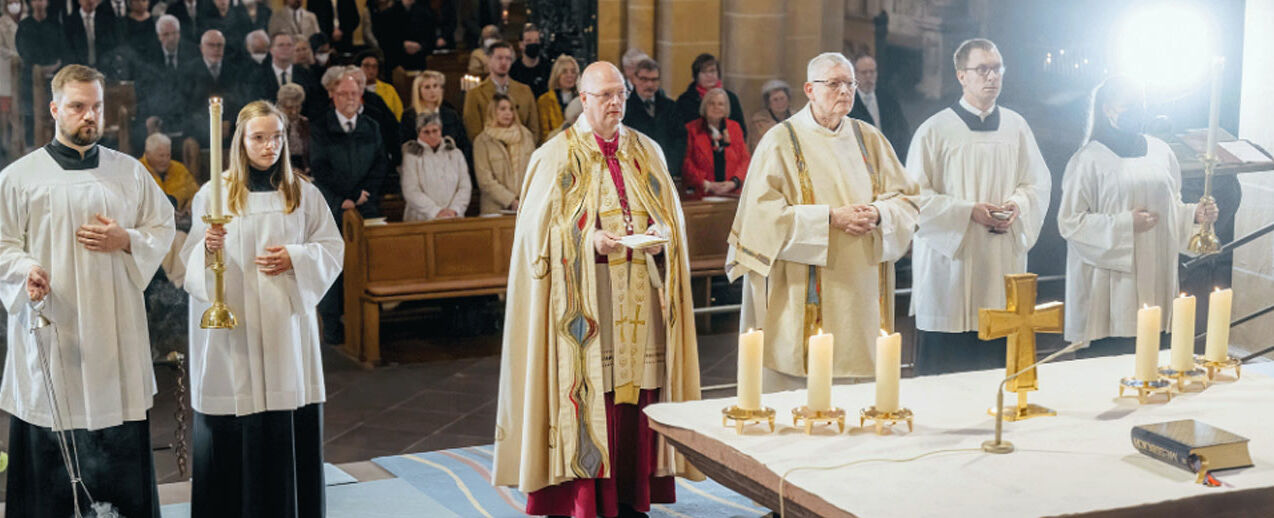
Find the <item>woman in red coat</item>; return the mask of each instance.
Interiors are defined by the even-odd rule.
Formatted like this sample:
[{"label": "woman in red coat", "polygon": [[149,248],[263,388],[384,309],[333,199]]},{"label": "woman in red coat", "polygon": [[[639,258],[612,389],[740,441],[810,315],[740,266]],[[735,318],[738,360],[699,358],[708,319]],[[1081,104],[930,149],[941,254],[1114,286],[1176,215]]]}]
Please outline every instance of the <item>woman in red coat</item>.
[{"label": "woman in red coat", "polygon": [[710,195],[737,195],[745,177],[750,159],[750,154],[740,124],[729,118],[730,111],[728,98],[725,91],[719,88],[708,91],[703,97],[700,108],[701,117],[686,124],[687,136],[686,152],[682,167],[684,184],[701,196]]}]

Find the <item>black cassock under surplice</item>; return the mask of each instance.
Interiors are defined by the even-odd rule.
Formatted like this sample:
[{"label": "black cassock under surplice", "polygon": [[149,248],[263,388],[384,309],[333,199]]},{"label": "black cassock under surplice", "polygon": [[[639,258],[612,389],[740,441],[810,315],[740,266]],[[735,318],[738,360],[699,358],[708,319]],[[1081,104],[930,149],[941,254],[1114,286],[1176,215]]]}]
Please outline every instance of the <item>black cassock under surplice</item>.
[{"label": "black cassock under surplice", "polygon": [[[149,419],[141,421],[129,421],[117,426],[91,431],[77,428],[66,439],[69,448],[72,434],[82,480],[95,501],[110,503],[126,518],[160,518],[160,509],[150,440]],[[7,474],[5,516],[29,518],[72,518],[74,503],[69,476],[55,433],[50,429],[37,426],[11,416],[9,442],[9,468]],[[80,498],[80,511],[88,513],[91,503],[82,492]]]},{"label": "black cassock under surplice", "polygon": [[252,518],[301,518],[322,517],[325,513],[325,491],[322,443],[322,403],[316,403],[292,410],[262,412],[244,416],[194,414],[192,497],[191,504],[192,518],[218,518],[229,517]]}]

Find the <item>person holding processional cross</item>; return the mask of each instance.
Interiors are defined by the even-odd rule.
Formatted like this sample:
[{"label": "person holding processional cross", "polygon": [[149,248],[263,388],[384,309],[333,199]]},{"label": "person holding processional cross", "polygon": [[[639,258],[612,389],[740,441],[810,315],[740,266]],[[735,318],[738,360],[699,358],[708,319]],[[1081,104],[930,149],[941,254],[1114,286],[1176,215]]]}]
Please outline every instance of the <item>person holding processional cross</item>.
[{"label": "person holding processional cross", "polygon": [[[619,70],[608,62],[595,62],[584,70],[579,83],[583,115],[569,128],[548,141],[531,156],[520,198],[508,284],[508,299],[503,344],[492,484],[517,487],[527,494],[527,514],[584,517],[642,516],[652,504],[675,502],[675,475],[698,480],[703,477],[650,428],[641,410],[649,404],[700,398],[698,358],[685,230],[678,194],[660,148],[648,137],[621,125],[628,93]],[[647,238],[666,239],[666,244],[633,242]]]},{"label": "person holding processional cross", "polygon": [[805,387],[807,338],[821,329],[835,335],[833,377],[870,377],[875,374],[872,345],[882,329],[892,330],[893,262],[905,254],[912,236],[918,209],[911,199],[919,190],[907,177],[888,140],[874,126],[849,118],[856,85],[853,66],[842,54],[828,52],[809,61],[804,91],[811,102],[803,109],[762,136],[749,167],[731,232],[725,270],[730,281],[746,278],[740,327],[765,329],[763,388],[767,393]]},{"label": "person holding processional cross", "polygon": [[914,315],[917,330],[915,367],[917,375],[925,375],[1005,367],[1006,340],[984,342],[978,339],[979,308],[1005,308],[1004,276],[1026,272],[1028,252],[1037,240],[1050,200],[1051,177],[1028,124],[1019,114],[996,104],[1006,67],[995,44],[982,38],[963,41],[954,54],[955,71],[963,90],[961,100],[927,119],[917,130],[910,146],[906,165],[910,178],[920,185],[920,211],[912,257],[913,283],[910,312]]}]

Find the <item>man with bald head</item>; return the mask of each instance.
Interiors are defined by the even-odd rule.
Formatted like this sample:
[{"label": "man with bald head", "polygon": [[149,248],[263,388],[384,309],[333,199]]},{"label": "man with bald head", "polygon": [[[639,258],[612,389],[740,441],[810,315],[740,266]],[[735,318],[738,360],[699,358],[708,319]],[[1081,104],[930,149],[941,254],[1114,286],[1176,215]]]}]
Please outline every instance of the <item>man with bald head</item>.
[{"label": "man with bald head", "polygon": [[751,161],[730,235],[725,271],[730,281],[746,278],[740,328],[765,328],[763,388],[768,392],[804,387],[807,370],[805,345],[809,336],[822,330],[835,336],[832,372],[838,378],[874,376],[874,365],[869,347],[881,329],[892,330],[893,262],[906,253],[918,211],[908,197],[917,194],[888,142],[875,127],[848,117],[857,85],[852,64],[841,54],[829,52],[817,56],[808,63],[804,91],[810,101],[805,108],[762,136]]},{"label": "man with bald head", "polygon": [[[233,60],[225,59],[226,39],[219,30],[209,30],[202,34],[199,46],[201,59],[192,60],[182,67],[181,82],[186,118],[186,136],[194,138],[203,149],[208,147],[208,101],[210,97],[217,96],[223,98],[223,113],[226,120],[233,121],[243,103],[241,85],[246,74],[238,68]],[[223,130],[223,138],[228,139],[232,133],[228,125]]]},{"label": "man with bald head", "polygon": [[641,410],[654,402],[699,399],[698,358],[684,226],[676,191],[662,152],[653,140],[622,125],[628,91],[616,66],[598,61],[585,69],[579,84],[583,115],[571,127],[548,141],[531,156],[518,212],[508,284],[509,300],[519,301],[507,307],[500,382],[493,484],[517,487],[528,495],[527,515],[644,516],[651,504],[675,501],[674,475],[698,479],[702,477],[649,428]]}]

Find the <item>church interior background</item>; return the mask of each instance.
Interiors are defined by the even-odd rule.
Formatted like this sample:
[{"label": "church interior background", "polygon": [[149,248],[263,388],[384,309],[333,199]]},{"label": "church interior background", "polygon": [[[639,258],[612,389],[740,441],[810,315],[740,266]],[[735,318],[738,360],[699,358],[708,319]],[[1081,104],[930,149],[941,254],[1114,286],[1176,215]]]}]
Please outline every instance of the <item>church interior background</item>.
[{"label": "church interior background", "polygon": [[[875,55],[881,72],[878,89],[895,92],[912,127],[955,100],[959,92],[949,59],[956,44],[978,35],[998,42],[1007,67],[1001,103],[1021,113],[1031,125],[1053,178],[1052,203],[1038,243],[1030,253],[1029,270],[1040,275],[1040,301],[1062,299],[1066,249],[1055,220],[1065,162],[1079,145],[1088,92],[1113,66],[1105,50],[1115,43],[1120,21],[1150,2],[1090,0],[1060,2],[1035,0],[504,0],[499,7],[508,11],[501,30],[513,42],[523,21],[536,21],[559,49],[617,63],[627,48],[642,48],[663,67],[663,89],[674,98],[691,80],[691,61],[703,51],[720,57],[725,87],[738,93],[746,114],[759,110],[761,84],[778,77],[795,86],[793,107],[804,105],[800,90],[809,58],[822,51]],[[466,298],[408,302],[383,308],[380,325],[381,363],[370,367],[337,347],[326,346],[325,459],[361,481],[387,478],[370,458],[491,444],[495,420],[502,314],[506,301],[498,294]],[[1274,91],[1274,1],[1190,0],[1181,3],[1209,12],[1216,19],[1218,48],[1236,65],[1225,68],[1221,128],[1274,150]],[[185,372],[165,355],[184,349],[184,311],[153,330],[159,393],[151,417],[157,473],[166,502],[178,502],[189,469],[182,457],[190,431],[179,380]],[[1274,303],[1274,237],[1266,236],[1242,247],[1207,275],[1183,278],[1201,293],[1210,284],[1244,286],[1235,294],[1234,316],[1248,315]],[[703,398],[733,397],[736,372],[737,310],[698,316]],[[1234,225],[1227,240],[1243,236],[1274,222],[1274,177],[1268,171],[1240,174],[1241,205],[1219,200]],[[1169,133],[1206,126],[1207,88],[1203,86],[1154,106],[1165,117],[1159,130]],[[1273,344],[1274,314],[1235,326],[1231,341],[1243,350],[1258,350]],[[737,305],[740,291],[719,276],[696,280],[703,307]],[[468,59],[466,49],[438,57],[450,80]],[[1040,356],[1064,347],[1059,335],[1040,335]],[[904,345],[911,342],[912,324],[902,308],[897,318]],[[458,1],[462,18],[477,10],[479,1]],[[905,261],[899,265],[899,288],[906,288],[909,278]],[[904,378],[912,352],[903,347]],[[1206,63],[1180,62],[1182,68],[1203,68]],[[0,438],[7,437],[7,419],[0,420]],[[906,294],[899,294],[898,307],[907,308]]]}]

